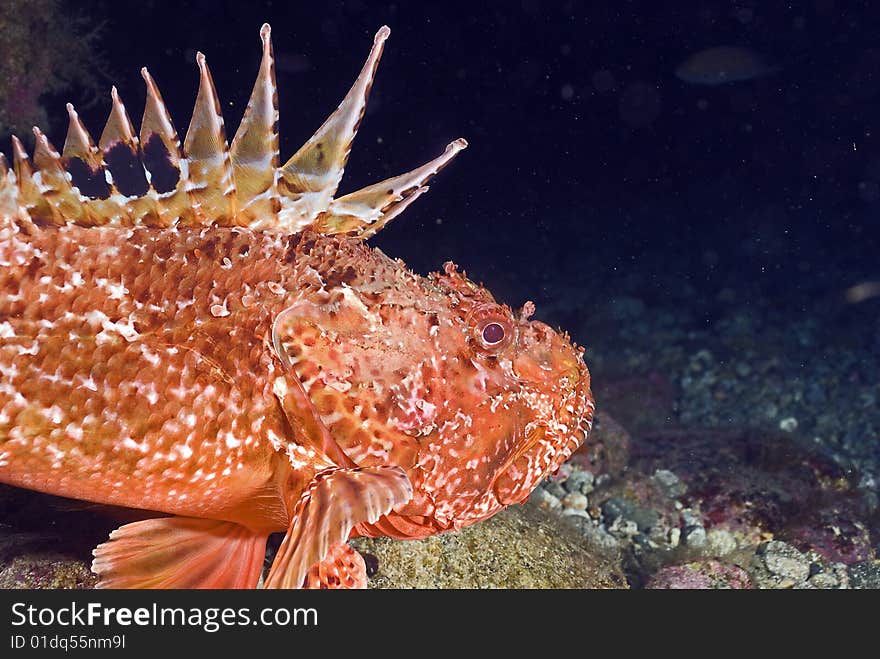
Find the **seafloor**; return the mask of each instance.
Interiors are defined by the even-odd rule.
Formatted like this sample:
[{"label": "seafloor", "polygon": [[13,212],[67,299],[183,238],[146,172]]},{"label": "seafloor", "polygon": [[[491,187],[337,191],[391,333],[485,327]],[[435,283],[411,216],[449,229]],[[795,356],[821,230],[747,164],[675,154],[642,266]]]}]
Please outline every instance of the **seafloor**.
[{"label": "seafloor", "polygon": [[[559,267],[548,272],[507,271],[511,289],[536,292],[540,318],[567,329],[585,347],[597,405],[596,426],[588,442],[559,473],[536,489],[527,507],[517,507],[462,532],[416,542],[361,540],[356,545],[366,556],[373,587],[415,587],[850,588],[880,588],[880,506],[877,483],[880,473],[880,333],[877,325],[879,296],[853,303],[845,292],[871,269],[870,244],[821,243],[802,236],[793,243],[742,227],[699,239],[667,232],[659,243],[642,234],[642,249],[608,241],[583,259],[559,258]],[[95,583],[87,568],[91,548],[124,519],[91,509],[87,504],[59,504],[52,498],[4,486],[0,491],[0,587],[89,587]]]},{"label": "seafloor", "polygon": [[[833,240],[797,230],[804,213],[771,204],[754,211],[738,225],[707,204],[704,235],[676,234],[676,211],[649,208],[661,230],[643,236],[639,247],[602,244],[580,263],[560,258],[561,269],[547,275],[545,314],[586,344],[599,416],[593,439],[556,478],[544,484],[532,497],[567,516],[588,537],[619,549],[631,587],[836,588],[880,587],[880,500],[880,296],[859,301],[846,291],[877,272],[877,247],[869,241]],[[860,217],[837,216],[837,222],[868,227],[877,217],[866,210]]]},{"label": "seafloor", "polygon": [[[565,329],[585,348],[597,405],[595,432],[577,455],[534,493],[528,508],[514,508],[483,524],[424,542],[361,541],[375,587],[437,587],[876,588],[880,587],[880,294],[858,300],[846,293],[865,281],[880,289],[876,171],[860,184],[851,170],[810,178],[780,140],[769,153],[781,162],[775,171],[756,142],[724,131],[744,122],[704,111],[698,131],[666,134],[678,124],[661,121],[655,134],[682,145],[651,151],[650,132],[622,131],[615,108],[584,88],[574,98],[590,102],[556,113],[533,79],[530,100],[499,129],[495,124],[522,99],[505,88],[501,101],[470,103],[450,97],[475,123],[445,119],[430,130],[461,130],[474,144],[455,175],[443,173],[431,197],[458,199],[444,212],[442,202],[402,225],[392,224],[376,241],[421,272],[452,257],[508,303],[537,302],[538,318]],[[126,517],[0,485],[0,587],[91,587],[90,550]],[[812,119],[813,89],[840,102],[839,114],[859,119],[862,99],[874,94],[875,57],[857,51],[850,62],[828,56],[800,96],[796,64],[787,103]],[[59,2],[16,3],[3,13],[6,41],[51,57],[51,67],[91,72],[88,35],[74,40],[84,47],[46,49],[23,28],[30,11],[52,12]],[[730,171],[712,184],[700,156],[698,135],[720,136],[755,149],[750,165],[779,176],[766,181],[731,157],[713,163]],[[871,133],[870,121],[835,130],[826,149],[814,134],[796,134],[805,124],[786,114],[781,134],[822,162],[852,136]],[[633,184],[611,166],[618,191],[597,183],[610,156],[631,156],[634,171],[658,171]],[[492,138],[528,146],[529,160],[521,168],[493,172],[488,163],[519,160],[493,150]],[[0,113],[0,127],[42,121],[38,86],[18,91],[33,96],[29,116]],[[612,50],[598,47],[590,71],[614,68],[625,82],[624,64],[637,60],[640,50],[618,62]],[[530,69],[511,62],[488,77],[519,91]],[[853,86],[846,95],[821,76],[826,69]],[[390,85],[372,104],[392,118]],[[30,56],[2,61],[7,82]],[[57,47],[59,24],[67,30],[76,22],[55,21],[44,32]],[[677,88],[665,83],[666,111],[675,114]],[[647,199],[646,183],[678,200]],[[526,127],[527,112],[536,108],[549,114]],[[605,29],[617,41],[633,27],[624,21],[622,30]],[[763,134],[770,135],[775,114],[768,111]],[[853,36],[856,21],[847,19],[842,35]],[[576,33],[575,48],[594,39]],[[674,153],[684,156],[661,162],[645,162]],[[519,64],[522,41],[511,38]],[[550,178],[566,171],[568,186]],[[151,57],[127,67],[135,74]],[[707,143],[724,152],[724,139]],[[194,21],[177,21],[189,32]],[[602,129],[583,133],[584,124]]]}]

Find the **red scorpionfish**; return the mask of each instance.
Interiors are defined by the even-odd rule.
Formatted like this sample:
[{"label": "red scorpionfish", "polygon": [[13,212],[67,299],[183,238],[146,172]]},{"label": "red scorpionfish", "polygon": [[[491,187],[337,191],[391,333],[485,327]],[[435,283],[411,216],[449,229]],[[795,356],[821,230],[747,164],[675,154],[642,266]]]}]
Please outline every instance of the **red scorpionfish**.
[{"label": "red scorpionfish", "polygon": [[[532,303],[516,313],[447,262],[442,272],[420,277],[364,242],[427,190],[425,183],[467,144],[457,139],[438,157],[419,168],[344,196],[335,197],[389,29],[383,26],[354,85],[334,113],[284,165],[279,165],[277,99],[269,25],[263,25],[260,70],[241,125],[228,146],[218,100],[203,54],[196,55],[201,81],[189,129],[181,145],[157,86],[145,68],[146,105],[137,134],[114,87],[110,116],[96,146],[71,105],[68,135],[60,154],[38,128],[32,160],[15,137],[13,167],[0,163],[0,482],[51,494],[153,512],[153,517],[123,525],[93,551],[100,587],[150,588],[365,587],[365,561],[346,542],[355,535],[419,538],[478,522],[526,496],[582,444],[592,424],[593,404],[583,350],[543,323],[531,320]],[[261,577],[268,537],[278,531],[286,534],[265,579]]]}]

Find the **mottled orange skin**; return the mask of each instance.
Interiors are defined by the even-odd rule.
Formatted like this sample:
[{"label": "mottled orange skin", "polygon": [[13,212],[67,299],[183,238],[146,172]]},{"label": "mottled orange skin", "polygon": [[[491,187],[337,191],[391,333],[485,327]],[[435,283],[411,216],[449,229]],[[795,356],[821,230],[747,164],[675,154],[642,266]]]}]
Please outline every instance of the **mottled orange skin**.
[{"label": "mottled orange skin", "polygon": [[[372,525],[358,524],[353,534],[421,537],[478,521],[523,498],[583,442],[593,419],[588,374],[580,353],[565,336],[495,303],[490,294],[447,265],[444,273],[421,277],[356,239],[233,228],[85,228],[71,225],[4,234],[0,247],[0,481],[53,494],[180,515],[232,521],[259,532],[287,530],[295,506],[315,475],[335,463],[290,428],[277,387],[290,375],[272,344],[273,323],[284,312],[279,338],[322,421],[348,458],[358,466],[393,464],[403,467],[415,490],[412,500]],[[483,346],[480,333],[487,322],[503,326],[505,338],[495,346]]]}]

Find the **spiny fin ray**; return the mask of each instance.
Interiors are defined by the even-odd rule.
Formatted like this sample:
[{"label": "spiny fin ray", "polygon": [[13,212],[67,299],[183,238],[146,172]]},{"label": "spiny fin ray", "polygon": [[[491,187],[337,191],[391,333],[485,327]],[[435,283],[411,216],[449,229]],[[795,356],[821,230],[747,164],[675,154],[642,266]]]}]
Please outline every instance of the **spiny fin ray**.
[{"label": "spiny fin ray", "polygon": [[326,210],[341,180],[353,140],[359,127],[382,51],[391,29],[384,25],[375,35],[372,49],[357,79],[339,106],[314,134],[287,162],[280,170],[279,188],[289,201],[282,214],[282,223],[294,225],[303,218],[313,219],[321,212]]},{"label": "spiny fin ray", "polygon": [[34,126],[35,144],[33,161],[35,166],[39,171],[39,181],[38,186],[43,197],[55,210],[55,217],[63,222],[70,221],[85,224],[92,224],[88,209],[79,196],[73,189],[63,165],[60,155],[47,138],[38,128]]},{"label": "spiny fin ray", "polygon": [[188,186],[188,168],[182,165],[181,146],[178,135],[158,88],[147,68],[143,66],[141,73],[146,85],[146,102],[139,135],[145,168],[149,174],[151,186],[156,192],[158,198],[157,205],[162,224],[168,226],[178,222],[184,225],[193,225],[199,221],[196,209],[197,203],[187,190]]},{"label": "spiny fin ray", "polygon": [[101,155],[91,136],[81,121],[72,104],[68,103],[66,107],[69,115],[69,126],[61,157],[65,168],[70,175],[72,184],[79,192],[79,202],[91,207],[89,219],[98,223],[116,208],[117,204],[107,201],[112,191],[106,173]]},{"label": "spiny fin ray", "polygon": [[32,222],[19,197],[19,191],[15,172],[9,168],[5,156],[0,152],[0,236],[4,235],[3,230],[10,228],[25,227],[29,230],[32,229]]},{"label": "spiny fin ray", "polygon": [[159,225],[158,212],[155,197],[151,195],[148,174],[142,164],[139,142],[128,114],[115,86],[111,90],[112,105],[110,114],[98,143],[104,163],[110,174],[111,192],[108,204],[114,208],[113,214],[107,219],[114,225]]},{"label": "spiny fin ray", "polygon": [[351,233],[367,239],[427,191],[426,182],[467,144],[461,139],[452,143],[441,156],[414,170],[334,200],[390,29],[384,26],[376,33],[369,56],[345,98],[318,130],[283,166],[279,167],[278,104],[270,26],[264,23],[260,31],[262,55],[259,71],[243,119],[229,146],[215,87],[203,54],[197,53],[200,84],[189,127],[182,145],[157,86],[145,67],[141,71],[146,84],[146,102],[140,130],[137,134],[115,87],[111,89],[112,107],[98,143],[94,142],[71,104],[67,105],[70,126],[60,155],[37,128],[33,167],[20,141],[13,136],[13,168],[0,168],[0,211],[4,213],[3,227],[14,221],[22,230],[30,221],[39,225],[184,226],[220,224],[294,233],[309,229],[327,233]]},{"label": "spiny fin ray", "polygon": [[275,186],[275,173],[279,164],[278,131],[278,106],[270,28],[269,24],[263,24],[260,33],[262,44],[262,58],[258,75],[242,121],[231,144],[230,151],[236,188],[235,193],[239,212],[247,224],[258,221],[267,226],[275,225],[280,204]]},{"label": "spiny fin ray", "polygon": [[25,213],[38,222],[57,224],[63,224],[63,218],[59,217],[57,211],[42,194],[34,178],[33,169],[23,145],[16,135],[12,135],[13,151],[13,168],[18,187],[18,196],[19,202]]},{"label": "spiny fin ray", "polygon": [[189,186],[198,201],[201,213],[221,225],[233,224],[235,217],[235,189],[230,158],[219,101],[204,55],[198,51],[196,59],[200,72],[200,84],[190,124],[184,142],[184,151],[188,161],[189,175]]},{"label": "spiny fin ray", "polygon": [[428,189],[425,184],[460,152],[468,146],[466,140],[459,138],[448,145],[441,155],[425,164],[407,173],[390,178],[339,198],[332,201],[329,209],[317,219],[315,229],[321,233],[330,234],[351,232],[364,237],[372,236]]}]

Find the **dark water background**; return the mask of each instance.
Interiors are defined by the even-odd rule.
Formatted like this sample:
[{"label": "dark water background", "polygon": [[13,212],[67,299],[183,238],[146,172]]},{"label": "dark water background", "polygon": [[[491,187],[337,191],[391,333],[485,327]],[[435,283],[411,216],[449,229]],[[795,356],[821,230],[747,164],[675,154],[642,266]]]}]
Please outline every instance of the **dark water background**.
[{"label": "dark water background", "polygon": [[[146,64],[158,83],[181,135],[185,132],[197,88],[196,49],[206,53],[231,135],[248,100],[260,57],[258,29],[265,20],[272,24],[280,102],[282,159],[293,153],[336,107],[359,71],[377,29],[386,23],[392,30],[342,187],[343,193],[409,169],[437,155],[454,137],[466,137],[471,146],[432,182],[432,190],[372,242],[422,273],[452,259],[512,306],[535,299],[539,316],[568,329],[580,344],[601,346],[594,367],[612,369],[635,322],[649,335],[659,308],[687,319],[677,328],[711,337],[714,325],[737,310],[764,315],[777,332],[811,315],[825,330],[814,348],[821,353],[828,339],[846,334],[850,360],[871,352],[870,365],[880,360],[880,295],[852,305],[843,298],[848,287],[880,278],[880,9],[873,3],[818,0],[797,3],[715,2],[366,2],[99,1],[66,5],[102,27],[95,47],[108,85],[115,82],[137,125],[145,96],[138,69]],[[750,48],[768,64],[744,81],[715,85],[691,84],[676,77],[675,70],[689,55],[721,44]],[[642,305],[640,314],[597,327],[589,325],[594,311],[624,298]],[[62,144],[67,121],[63,103],[74,91],[45,101],[55,144]],[[95,136],[101,133],[110,97],[80,111]],[[880,395],[876,373],[855,373],[872,402]]]},{"label": "dark water background", "polygon": [[[869,256],[876,256],[880,229],[876,188],[880,177],[880,9],[864,2],[741,3],[559,2],[229,2],[119,2],[94,4],[93,18],[107,20],[101,45],[115,81],[137,119],[144,96],[138,68],[149,65],[183,134],[197,86],[194,50],[205,51],[231,129],[246,103],[259,59],[258,28],[263,21],[271,22],[278,67],[283,155],[291,154],[334,108],[353,80],[380,24],[392,28],[363,126],[351,155],[344,191],[422,163],[455,137],[465,136],[472,146],[379,242],[420,269],[436,266],[437,259],[449,257],[516,296],[522,274],[553,272],[563,265],[585,273],[614,262],[625,271],[675,247],[667,268],[714,250],[718,268],[731,267],[767,286],[797,289],[803,276],[820,276],[827,259],[851,261],[853,281],[880,273]],[[779,74],[713,87],[686,84],[674,76],[674,69],[691,53],[717,45],[748,46],[782,67]],[[711,278],[711,268],[688,266],[696,283]],[[101,127],[107,108],[95,108],[88,124]]]},{"label": "dark water background", "polygon": [[[739,547],[754,545],[753,527],[851,566],[848,580],[857,587],[880,587],[880,200],[880,5],[844,0],[660,2],[507,0],[495,2],[241,1],[34,0],[27,7],[57,7],[64,17],[42,35],[55,66],[64,61],[58,33],[99,27],[90,49],[102,96],[89,106],[95,84],[41,97],[52,142],[61,147],[68,122],[63,103],[72,98],[93,135],[100,136],[109,108],[109,86],[115,83],[137,127],[145,98],[139,67],[148,66],[183,137],[198,87],[196,50],[207,55],[231,137],[249,98],[260,59],[259,25],[271,22],[279,93],[282,161],[293,154],[335,108],[356,78],[380,25],[392,29],[341,189],[342,194],[413,168],[436,156],[457,136],[471,145],[431,183],[432,189],[371,242],[422,274],[451,259],[513,307],[534,300],[539,318],[566,329],[585,350],[596,397],[600,459],[589,515],[578,508],[586,535],[613,535],[627,548],[675,549],[680,534],[686,550],[699,552],[695,531],[715,530]],[[752,68],[736,81],[710,85],[681,79],[675,70],[692,55],[720,45],[748,49]],[[705,513],[698,523],[670,508],[673,494],[633,504],[661,472],[690,484],[685,504]],[[644,583],[658,566],[649,550],[627,567],[632,586]],[[570,482],[545,484],[537,494],[564,507]],[[633,538],[618,528],[620,520],[645,519],[654,519]],[[865,281],[873,294],[858,302],[845,293]],[[0,41],[0,66],[12,61],[11,41]],[[627,469],[621,482],[609,456],[616,450]],[[759,587],[790,587],[791,579],[760,581]],[[805,587],[838,587],[838,576]],[[0,3],[0,36],[10,11]],[[725,553],[710,543],[705,556]],[[70,63],[84,55],[71,46]],[[33,55],[42,47],[27,36]],[[712,79],[712,62],[702,72]]]}]

